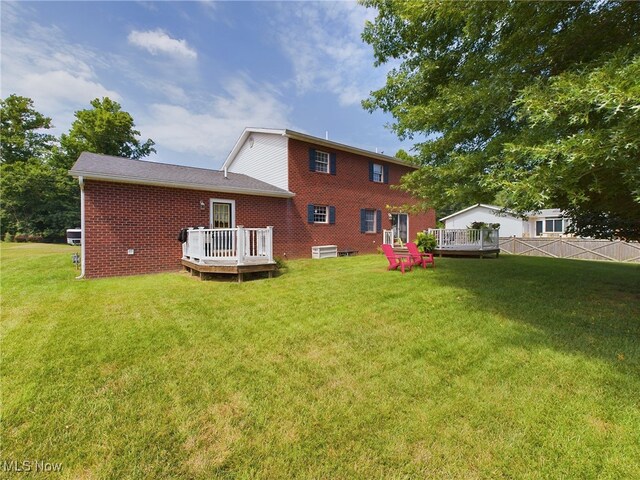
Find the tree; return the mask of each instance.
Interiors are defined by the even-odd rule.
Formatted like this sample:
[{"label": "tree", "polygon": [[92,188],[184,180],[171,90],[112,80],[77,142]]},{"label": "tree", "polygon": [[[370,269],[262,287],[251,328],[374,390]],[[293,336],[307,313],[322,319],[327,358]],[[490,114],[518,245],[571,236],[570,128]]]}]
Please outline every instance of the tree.
[{"label": "tree", "polygon": [[34,110],[33,101],[28,98],[12,94],[5,99],[0,99],[0,162],[4,164],[27,161],[32,158],[41,158],[52,149],[55,137],[41,131],[52,128],[51,119]]},{"label": "tree", "polygon": [[141,133],[136,130],[133,119],[129,113],[121,110],[120,104],[105,97],[101,100],[97,98],[91,101],[92,109],[79,110],[75,114],[76,118],[68,134],[61,135],[61,155],[57,155],[57,161],[70,168],[83,151],[138,159],[149,155],[155,152],[153,140],[147,139],[143,144],[137,138]]},{"label": "tree", "polygon": [[637,69],[640,52],[640,3],[616,1],[550,2],[426,2],[395,0],[363,0],[365,5],[379,9],[376,20],[366,25],[362,38],[373,46],[377,66],[395,59],[400,64],[388,73],[386,85],[363,102],[365,109],[390,111],[395,119],[392,129],[402,138],[411,138],[416,132],[427,136],[428,140],[416,145],[417,161],[422,168],[404,178],[402,187],[443,210],[479,202],[498,202],[505,207],[523,213],[545,207],[562,207],[573,219],[577,233],[640,239],[640,139],[637,134],[640,111],[640,76]]}]

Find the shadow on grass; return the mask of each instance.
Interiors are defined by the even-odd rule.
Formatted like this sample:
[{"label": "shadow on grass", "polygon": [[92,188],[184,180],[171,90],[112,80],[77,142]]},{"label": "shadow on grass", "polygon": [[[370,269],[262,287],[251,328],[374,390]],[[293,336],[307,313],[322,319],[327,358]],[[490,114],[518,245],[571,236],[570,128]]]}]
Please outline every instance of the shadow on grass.
[{"label": "shadow on grass", "polygon": [[522,330],[522,336],[508,340],[530,347],[540,345],[603,360],[614,366],[618,371],[640,378],[640,265],[524,257],[502,257],[498,259],[446,259],[438,275],[438,284],[465,290],[470,296],[467,300],[471,311],[482,311],[499,315],[506,319],[528,325],[532,330]]}]

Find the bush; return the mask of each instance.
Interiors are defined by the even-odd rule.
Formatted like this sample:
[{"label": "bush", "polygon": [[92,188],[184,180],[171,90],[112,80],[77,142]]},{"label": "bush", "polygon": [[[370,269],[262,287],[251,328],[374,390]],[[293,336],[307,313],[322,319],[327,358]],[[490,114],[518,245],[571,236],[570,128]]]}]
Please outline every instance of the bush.
[{"label": "bush", "polygon": [[12,234],[10,232],[6,232],[4,236],[4,242],[13,242],[14,238]]},{"label": "bush", "polygon": [[418,232],[417,235],[416,244],[421,252],[426,253],[431,253],[435,249],[437,245],[437,241],[435,235],[422,232]]},{"label": "bush", "polygon": [[20,243],[24,243],[28,241],[28,236],[27,234],[17,233],[14,238],[14,241]]},{"label": "bush", "polygon": [[281,257],[275,256],[274,255],[274,260],[276,264],[278,270],[286,269],[287,267],[286,261]]},{"label": "bush", "polygon": [[466,228],[471,229],[499,229],[501,224],[497,223],[493,223],[477,222],[473,222]]}]

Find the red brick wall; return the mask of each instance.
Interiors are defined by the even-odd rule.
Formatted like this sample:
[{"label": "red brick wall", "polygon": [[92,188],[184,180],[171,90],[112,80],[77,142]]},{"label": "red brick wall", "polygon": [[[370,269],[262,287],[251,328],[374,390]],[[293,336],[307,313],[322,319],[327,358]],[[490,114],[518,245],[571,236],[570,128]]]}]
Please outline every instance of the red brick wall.
[{"label": "red brick wall", "polygon": [[[248,227],[274,226],[274,244],[282,243],[287,233],[281,228],[287,209],[288,199],[211,192],[85,180],[85,273],[88,278],[179,270],[182,248],[177,236],[181,228],[192,226],[209,226],[209,198],[236,200],[236,223]],[[200,210],[200,200],[205,201],[205,210]],[[134,249],[134,255],[127,255],[127,249]]]},{"label": "red brick wall", "polygon": [[[315,146],[298,140],[289,139],[289,189],[297,194],[293,199],[292,229],[288,256],[309,256],[311,245],[337,244],[339,248],[352,247],[364,253],[375,252],[382,241],[382,233],[360,233],[360,210],[364,208],[382,210],[382,229],[391,229],[387,206],[397,206],[415,203],[407,193],[389,188],[393,184],[398,184],[402,175],[412,169],[389,162],[389,184],[377,183],[369,181],[369,158],[354,154]],[[309,171],[309,148],[336,154],[336,175]],[[336,221],[334,225],[307,223],[307,204],[331,205],[336,207]],[[409,214],[409,238],[414,240],[418,231],[436,226],[435,211],[418,214]],[[386,164],[376,159],[375,163]]]},{"label": "red brick wall", "polygon": [[[85,180],[85,273],[88,278],[179,270],[182,251],[177,236],[181,228],[192,226],[209,226],[210,198],[236,200],[236,224],[252,227],[274,226],[274,255],[287,258],[310,257],[312,245],[336,244],[339,248],[352,247],[363,253],[375,252],[382,241],[382,233],[360,233],[360,208],[382,210],[382,229],[391,229],[386,206],[412,203],[409,194],[390,189],[390,185],[370,182],[368,171],[369,158],[339,151],[327,151],[337,155],[336,175],[309,172],[309,151],[313,145],[289,139],[289,186],[295,197],[287,199],[95,181]],[[334,225],[307,223],[307,204],[320,204],[336,206],[336,221]],[[431,211],[425,214],[409,215],[409,235],[412,240],[418,231],[435,226],[435,212]],[[401,176],[410,169],[396,164],[389,164],[390,184],[398,183]],[[205,210],[200,209],[200,200],[205,201]],[[127,249],[134,249],[134,255],[127,255]]]}]

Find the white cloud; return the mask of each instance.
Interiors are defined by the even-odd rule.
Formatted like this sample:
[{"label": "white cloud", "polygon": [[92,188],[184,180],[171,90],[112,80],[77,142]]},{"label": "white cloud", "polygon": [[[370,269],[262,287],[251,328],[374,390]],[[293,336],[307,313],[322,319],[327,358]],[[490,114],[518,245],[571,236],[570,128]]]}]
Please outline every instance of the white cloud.
[{"label": "white cloud", "polygon": [[274,22],[274,26],[280,46],[291,62],[294,74],[294,83],[298,93],[303,94],[310,91],[327,91],[337,96],[340,104],[344,106],[357,104],[368,95],[369,91],[384,83],[384,72],[374,70],[371,47],[364,43],[360,36],[366,20],[372,20],[375,12],[365,8],[354,2],[317,2],[301,3],[287,2],[282,5]]},{"label": "white cloud", "polygon": [[54,119],[54,124],[59,127],[72,121],[74,110],[80,107],[87,107],[90,101],[97,97],[108,96],[116,101],[122,97],[115,91],[105,86],[97,76],[95,69],[104,66],[104,55],[97,55],[92,51],[80,45],[67,43],[63,32],[55,26],[45,27],[26,19],[31,10],[18,4],[6,3],[12,7],[7,12],[3,3],[2,53],[2,98],[13,93],[31,98],[37,110]]},{"label": "white cloud", "polygon": [[159,152],[164,148],[184,154],[186,158],[179,158],[179,163],[189,164],[188,154],[205,155],[211,158],[210,168],[220,166],[230,151],[243,129],[248,126],[284,127],[288,126],[289,108],[280,101],[278,92],[269,86],[255,84],[241,74],[226,83],[224,94],[215,96],[202,103],[198,111],[188,109],[180,105],[159,103],[151,105],[147,118],[140,122],[140,130],[156,141]]},{"label": "white cloud", "polygon": [[171,56],[193,60],[197,58],[197,52],[188,45],[186,41],[182,39],[178,40],[171,37],[161,29],[142,32],[133,30],[128,36],[129,43],[138,47],[145,49],[153,55],[164,54]]}]

